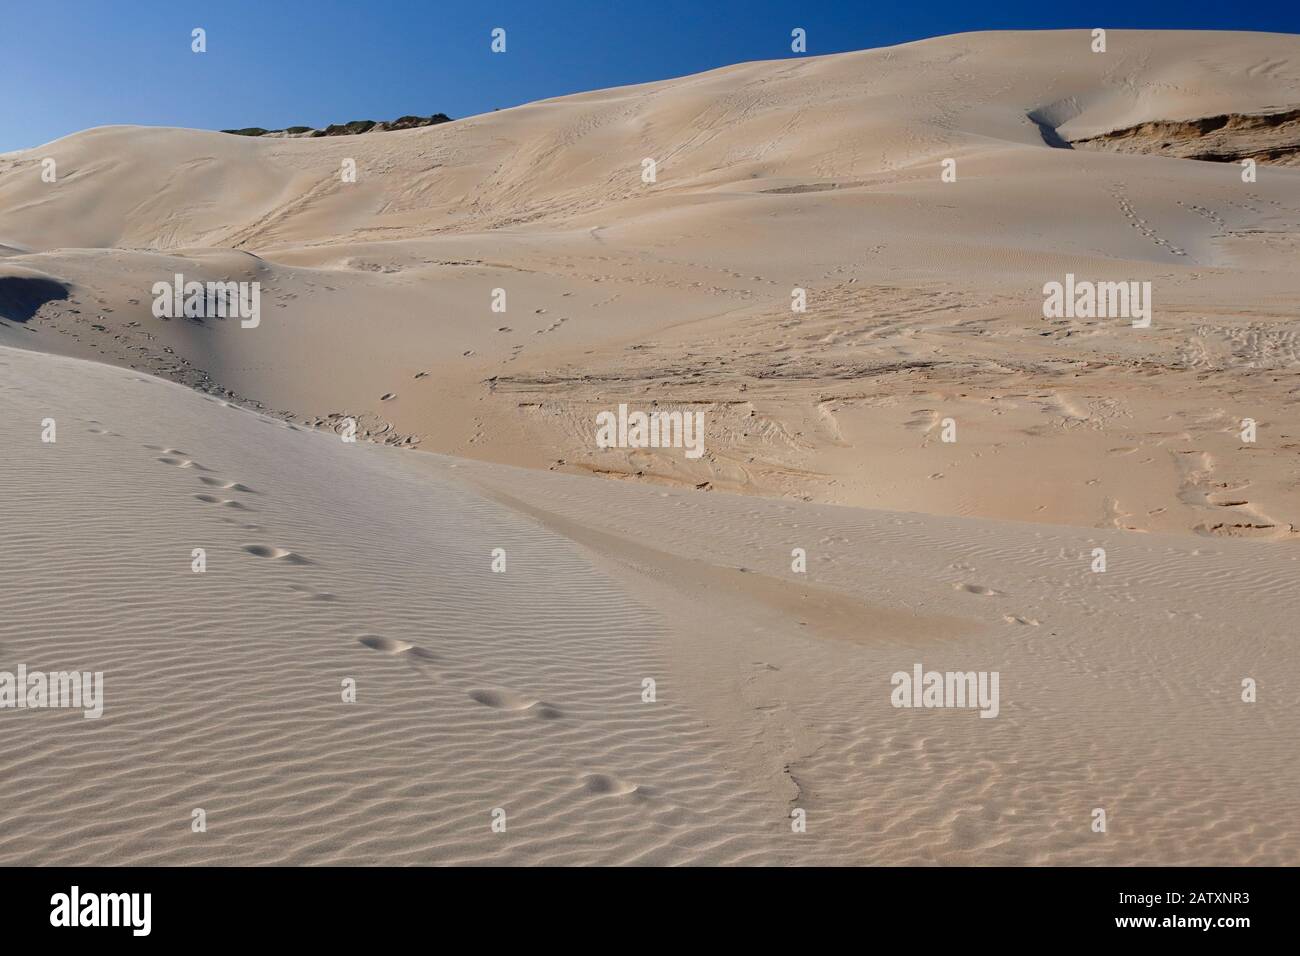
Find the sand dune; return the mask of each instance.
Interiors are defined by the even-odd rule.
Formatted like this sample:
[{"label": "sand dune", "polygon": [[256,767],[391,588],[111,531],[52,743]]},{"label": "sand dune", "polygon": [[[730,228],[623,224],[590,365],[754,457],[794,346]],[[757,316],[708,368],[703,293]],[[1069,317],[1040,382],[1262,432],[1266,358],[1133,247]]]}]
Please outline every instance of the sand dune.
[{"label": "sand dune", "polygon": [[[1289,463],[1296,442],[1286,423],[1297,396],[1280,372],[1295,363],[1296,171],[1263,165],[1256,182],[1244,184],[1235,165],[1050,148],[1043,130],[1070,141],[1146,122],[1268,110],[1300,102],[1292,36],[1110,32],[1108,53],[1091,54],[1085,33],[969,34],[857,54],[739,65],[684,79],[558,99],[433,127],[357,137],[276,141],[172,129],[100,128],[0,160],[6,273],[43,276],[70,289],[23,329],[0,327],[1,340],[140,368],[311,424],[346,411],[392,442],[495,461],[866,506],[1164,531],[1292,537],[1300,523]],[[708,411],[710,452],[697,462],[657,453],[592,452],[593,415],[625,395]],[[148,313],[151,282],[180,272],[199,281],[261,281],[270,320],[253,334],[224,323],[158,323]],[[1151,281],[1157,317],[1140,335],[1120,321],[1042,318],[1042,286],[1071,273],[1101,281]],[[1249,489],[1250,512],[1224,512],[1188,483],[1186,460],[1210,455],[1205,491]],[[951,417],[965,427],[962,445],[942,447],[920,423]],[[1229,438],[1242,418],[1255,419],[1265,435],[1247,455]],[[808,312],[791,314],[792,289],[807,289]],[[56,159],[60,181],[40,181],[42,158]],[[657,161],[655,184],[640,181],[644,158]],[[941,182],[942,159],[956,160],[957,181]],[[493,289],[506,291],[507,312],[491,311]],[[356,162],[357,182],[341,182],[342,162]],[[1112,449],[1140,449],[1117,463]]]},{"label": "sand dune", "polygon": [[[1300,858],[1291,699],[1300,507],[1296,433],[1300,168],[1263,156],[1251,182],[1236,162],[1194,162],[1170,144],[1208,116],[1254,117],[1300,106],[1300,49],[1295,36],[1110,30],[1106,54],[1090,53],[1087,31],[969,34],[844,55],[744,64],[679,79],[561,98],[426,128],[302,140],[132,126],[94,129],[0,159],[0,420],[5,440],[0,667],[104,672],[105,715],[0,711],[20,732],[0,734],[0,863],[1294,863]],[[1002,675],[998,716],[893,707],[890,676],[915,665]],[[704,450],[598,447],[595,416],[620,406],[704,414]],[[1044,288],[1067,278],[1152,284],[1149,329],[1121,317],[1044,317]],[[154,314],[155,282],[256,283],[260,320]],[[1246,119],[1214,135],[1245,156],[1260,125]]]}]

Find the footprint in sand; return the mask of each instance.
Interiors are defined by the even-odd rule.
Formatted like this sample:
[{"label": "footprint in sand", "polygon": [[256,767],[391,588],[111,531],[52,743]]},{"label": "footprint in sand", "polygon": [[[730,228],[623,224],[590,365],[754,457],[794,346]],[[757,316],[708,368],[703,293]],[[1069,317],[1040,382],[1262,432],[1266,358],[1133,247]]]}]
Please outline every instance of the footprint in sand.
[{"label": "footprint in sand", "polygon": [[384,637],[368,637],[357,639],[360,644],[383,653],[392,654],[400,654],[411,650],[415,645],[403,640]]},{"label": "footprint in sand", "polygon": [[192,468],[200,470],[208,470],[198,463],[190,459],[170,457],[160,457],[155,460],[171,466],[182,468]]},{"label": "footprint in sand", "polygon": [[1249,500],[1240,499],[1242,500],[1218,501],[1210,501],[1209,503],[1218,507],[1233,508],[1247,508],[1250,504]]},{"label": "footprint in sand", "polygon": [[1040,622],[1037,619],[1012,615],[1004,615],[1003,620],[1008,623],[1031,626],[1040,626]]},{"label": "footprint in sand", "polygon": [[583,787],[589,793],[601,795],[624,796],[640,792],[638,785],[607,774],[590,774],[583,779]]},{"label": "footprint in sand", "polygon": [[358,643],[373,650],[386,654],[430,661],[440,660],[439,656],[433,652],[401,639],[378,636],[366,636],[358,639]]},{"label": "footprint in sand", "polygon": [[338,598],[332,593],[315,591],[311,588],[302,585],[292,584],[288,586],[290,590],[309,596],[312,600],[333,602]]},{"label": "footprint in sand", "polygon": [[309,560],[291,551],[282,548],[257,544],[249,544],[242,547],[244,551],[254,556],[282,561],[289,563],[306,565],[311,563]]},{"label": "footprint in sand", "polygon": [[242,503],[233,499],[224,499],[217,496],[206,494],[197,494],[192,497],[202,502],[240,510],[252,510]]},{"label": "footprint in sand", "polygon": [[974,584],[954,584],[954,589],[977,595],[986,596],[994,596],[1003,594],[1003,592],[985,586]]},{"label": "footprint in sand", "polygon": [[206,485],[223,490],[254,494],[258,493],[249,487],[241,483],[207,476],[199,476],[199,480]]},{"label": "footprint in sand", "polygon": [[506,690],[471,690],[467,696],[481,704],[497,709],[513,712],[530,712],[545,719],[559,718],[563,714],[552,705]]}]

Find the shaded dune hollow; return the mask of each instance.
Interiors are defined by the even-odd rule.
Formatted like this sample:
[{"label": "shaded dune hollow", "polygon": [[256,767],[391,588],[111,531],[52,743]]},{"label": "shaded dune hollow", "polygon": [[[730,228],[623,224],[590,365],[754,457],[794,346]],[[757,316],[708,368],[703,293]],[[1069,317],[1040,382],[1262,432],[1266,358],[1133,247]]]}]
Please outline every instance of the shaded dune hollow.
[{"label": "shaded dune hollow", "polygon": [[68,286],[49,278],[19,275],[0,276],[0,318],[8,319],[25,323],[35,316],[42,306],[49,302],[65,300],[70,296]]},{"label": "shaded dune hollow", "polygon": [[1231,113],[1183,121],[1157,120],[1092,136],[1068,141],[1075,148],[1138,154],[1148,154],[1215,162],[1237,162],[1249,158],[1263,164],[1290,166],[1300,165],[1300,107],[1255,113]]}]

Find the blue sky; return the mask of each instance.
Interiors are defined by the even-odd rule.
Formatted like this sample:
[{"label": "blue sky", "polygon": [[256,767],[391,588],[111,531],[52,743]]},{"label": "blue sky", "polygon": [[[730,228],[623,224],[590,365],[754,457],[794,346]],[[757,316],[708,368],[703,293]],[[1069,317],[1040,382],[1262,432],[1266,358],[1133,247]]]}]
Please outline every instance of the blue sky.
[{"label": "blue sky", "polygon": [[[0,53],[8,78],[0,104],[0,151],[33,146],[90,126],[126,123],[212,128],[306,125],[444,112],[456,118],[556,95],[677,76],[748,60],[788,57],[791,28],[807,29],[810,54],[841,52],[968,30],[1118,27],[1300,31],[1300,3],[1290,0],[1124,2],[1059,0],[916,0],[904,3],[845,0],[795,3],[776,0],[542,0],[460,3],[427,0],[93,0],[7,1]],[[190,30],[206,28],[209,52],[198,56],[190,51]],[[494,56],[489,49],[491,29],[507,29],[507,54]]]}]

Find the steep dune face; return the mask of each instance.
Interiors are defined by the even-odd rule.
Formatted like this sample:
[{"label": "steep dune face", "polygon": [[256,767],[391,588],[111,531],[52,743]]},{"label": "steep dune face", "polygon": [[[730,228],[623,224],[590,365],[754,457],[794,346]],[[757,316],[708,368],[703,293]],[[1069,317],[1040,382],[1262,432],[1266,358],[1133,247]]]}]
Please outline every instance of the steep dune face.
[{"label": "steep dune face", "polygon": [[[663,202],[665,196],[721,187],[755,189],[755,180],[802,177],[820,180],[868,176],[979,148],[1044,145],[1028,114],[1037,114],[1072,138],[1152,120],[1186,120],[1222,109],[1247,112],[1300,102],[1294,37],[1266,35],[1112,32],[1108,53],[1094,54],[1083,31],[962,35],[852,54],[746,64],[686,78],[551,100],[446,125],[383,136],[328,140],[253,140],[197,131],[120,127],[99,128],[6,158],[0,177],[5,236],[30,249],[119,246],[165,250],[199,245],[263,249],[290,243],[340,242],[352,238],[411,238],[446,229],[495,228],[526,222],[562,221],[633,199]],[[49,191],[35,174],[45,156],[58,161],[62,185]],[[648,197],[639,177],[644,157],[659,163],[659,186]],[[340,164],[355,158],[360,173],[355,184],[340,181]]]},{"label": "steep dune face", "polygon": [[1300,165],[1300,109],[1284,109],[1252,114],[1234,113],[1187,121],[1155,121],[1073,141],[1075,147],[1112,150],[1131,153],[1152,154],[1219,162],[1231,162],[1249,159],[1276,165]]},{"label": "steep dune face", "polygon": [[[1294,36],[1110,31],[1106,53],[1093,53],[1087,31],[963,35],[843,55],[744,64],[678,79],[555,99],[433,127],[342,138],[264,139],[176,129],[100,128],[0,159],[0,271],[22,270],[69,291],[26,317],[0,308],[0,341],[135,367],[317,427],[355,416],[375,440],[533,466],[880,507],[1142,529],[1288,538],[1300,527],[1300,498],[1287,474],[1295,398],[1286,376],[1297,356],[1300,226],[1297,170],[1263,165],[1252,182],[1234,165],[1054,147],[1139,124],[1182,123],[1216,113],[1248,115],[1300,103],[1300,46]],[[710,420],[703,457],[594,447],[593,416],[626,400],[702,410]],[[260,282],[264,317],[259,326],[154,316],[152,286],[178,275],[201,282]],[[1156,318],[1142,334],[1124,318],[1044,317],[1042,288],[1069,275],[1092,281],[1151,282]],[[1245,418],[1264,423],[1267,440],[1244,452],[1236,437]],[[964,426],[956,446],[939,441],[939,424],[950,417]],[[54,159],[58,179],[42,182],[43,159]],[[791,312],[795,289],[806,291],[807,311]]]}]

